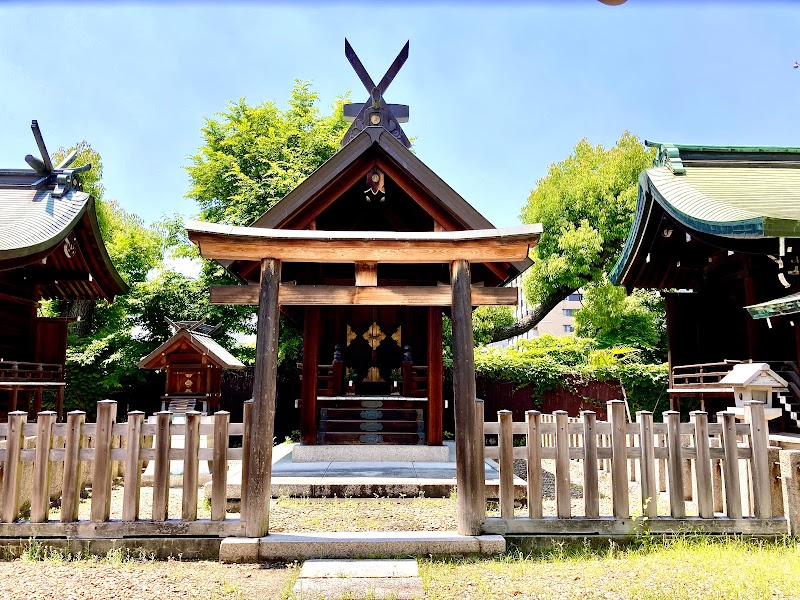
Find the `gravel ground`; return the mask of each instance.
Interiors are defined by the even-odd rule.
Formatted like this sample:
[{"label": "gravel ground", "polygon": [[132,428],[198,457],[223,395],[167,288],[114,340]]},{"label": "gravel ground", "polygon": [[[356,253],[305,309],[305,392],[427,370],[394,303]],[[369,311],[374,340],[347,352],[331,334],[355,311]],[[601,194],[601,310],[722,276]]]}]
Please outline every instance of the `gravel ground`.
[{"label": "gravel ground", "polygon": [[0,562],[0,598],[8,600],[92,599],[103,600],[111,598],[145,600],[167,600],[172,598],[233,599],[254,598],[269,599],[286,597],[299,571],[296,565],[267,566],[259,565],[223,565],[216,562],[184,562],[172,561],[118,562],[105,560],[58,563],[54,561],[34,562],[16,561]]}]

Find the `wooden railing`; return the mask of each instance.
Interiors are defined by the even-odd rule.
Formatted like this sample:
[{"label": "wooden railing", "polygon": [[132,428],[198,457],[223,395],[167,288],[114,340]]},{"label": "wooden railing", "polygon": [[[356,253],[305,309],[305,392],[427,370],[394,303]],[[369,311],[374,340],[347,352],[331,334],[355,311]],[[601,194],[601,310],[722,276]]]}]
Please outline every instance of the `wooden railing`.
[{"label": "wooden railing", "polygon": [[19,393],[22,392],[34,414],[38,413],[42,407],[43,392],[46,388],[54,390],[56,410],[59,418],[62,414],[65,382],[63,366],[59,364],[13,361],[6,361],[0,360],[0,389],[11,391],[7,411],[12,412],[17,410]]},{"label": "wooden railing", "polygon": [[670,375],[670,389],[677,389],[686,388],[697,389],[701,389],[707,387],[719,387],[719,383],[722,378],[730,372],[734,365],[743,362],[738,360],[727,360],[719,362],[683,365],[677,365],[672,367]]},{"label": "wooden railing", "polygon": [[[185,412],[185,423],[173,423],[171,412],[158,412],[154,423],[146,423],[142,411],[129,412],[126,423],[116,423],[117,403],[111,400],[98,402],[97,423],[86,423],[84,411],[69,412],[66,423],[56,423],[54,411],[40,412],[36,423],[27,423],[27,414],[19,411],[10,413],[8,424],[0,424],[0,437],[6,437],[6,448],[0,451],[0,462],[4,464],[0,502],[0,537],[58,536],[87,537],[115,537],[165,535],[243,535],[244,527],[242,520],[226,518],[228,468],[231,461],[241,461],[243,474],[247,472],[249,453],[249,428],[253,401],[245,403],[243,423],[230,423],[229,412],[216,412],[211,423],[201,423],[201,414],[195,411]],[[212,485],[210,519],[198,519],[198,471],[201,460],[211,461]],[[181,519],[169,519],[170,460],[183,460]],[[116,460],[123,462],[124,478],[121,519],[110,520],[113,476],[112,465]],[[49,521],[52,465],[63,462],[60,521]],[[24,463],[33,463],[30,520],[20,523],[20,491]],[[144,461],[153,461],[152,514],[140,515],[141,480]],[[91,464],[91,503],[89,520],[79,520],[79,503],[85,470],[81,463]],[[201,435],[213,436],[213,448],[200,448]],[[23,449],[24,436],[36,436],[35,448]],[[243,436],[243,447],[231,447],[230,436]],[[244,506],[246,492],[246,477],[242,477],[241,497]],[[183,447],[173,447],[174,436],[183,436]],[[122,437],[122,448],[112,448],[116,436]],[[64,439],[62,448],[52,447],[56,437]],[[143,443],[146,436],[154,436],[152,448]]]},{"label": "wooden railing", "polygon": [[[485,456],[499,461],[499,517],[485,518],[483,529],[486,533],[569,534],[631,534],[643,529],[655,532],[671,532],[689,529],[712,532],[765,533],[786,533],[787,525],[780,508],[773,513],[772,498],[775,488],[768,456],[768,434],[763,403],[745,402],[746,423],[737,423],[733,412],[720,413],[720,423],[709,423],[707,413],[698,411],[691,413],[692,423],[681,423],[678,411],[666,411],[663,423],[654,423],[652,412],[637,412],[635,423],[627,423],[624,401],[610,401],[608,405],[609,422],[596,421],[595,412],[583,411],[579,422],[571,422],[565,411],[555,411],[550,422],[537,411],[527,411],[525,423],[513,423],[510,411],[498,411],[498,422],[483,422],[483,435],[498,435],[499,445],[485,447]],[[516,516],[513,464],[514,458],[527,460],[527,516]],[[555,517],[544,517],[542,483],[543,460],[555,474]],[[599,461],[610,461],[611,497],[610,514],[601,515]],[[580,461],[583,508],[580,518],[573,515],[570,469],[572,461]],[[687,517],[684,466],[690,460],[695,478],[697,516]],[[637,481],[641,498],[641,518],[635,519],[631,516],[629,460],[637,462]],[[659,493],[656,469],[657,460],[665,462],[668,496],[668,514],[659,514]],[[752,516],[743,517],[742,494],[745,498],[752,497]],[[514,447],[514,436],[524,436],[525,446]],[[657,435],[666,439],[666,446],[658,446]],[[741,477],[740,461],[747,461]]]}]

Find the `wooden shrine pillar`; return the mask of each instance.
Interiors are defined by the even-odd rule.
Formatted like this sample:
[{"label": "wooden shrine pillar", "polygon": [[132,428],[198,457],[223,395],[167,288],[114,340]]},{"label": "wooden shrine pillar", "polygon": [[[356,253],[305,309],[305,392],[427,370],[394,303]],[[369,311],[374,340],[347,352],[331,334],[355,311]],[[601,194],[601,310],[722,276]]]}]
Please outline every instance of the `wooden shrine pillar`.
[{"label": "wooden shrine pillar", "polygon": [[452,263],[451,273],[452,295],[452,320],[453,370],[457,495],[457,528],[460,535],[479,535],[481,531],[481,522],[485,507],[483,441],[478,439],[476,424],[476,391],[469,261],[457,260]]},{"label": "wooden shrine pillar", "polygon": [[[743,310],[745,321],[747,336],[747,344],[748,358],[753,361],[760,360],[760,343],[761,339],[760,324],[747,313],[747,311]],[[756,286],[752,276],[748,276],[743,279],[744,287],[744,292],[745,306],[757,304],[759,301],[756,291]]]},{"label": "wooden shrine pillar", "polygon": [[305,445],[315,445],[317,441],[317,411],[316,404],[318,387],[317,383],[321,318],[321,310],[319,306],[306,306],[304,316],[303,351],[303,376],[301,384],[300,424],[301,428],[301,442]]},{"label": "wooden shrine pillar", "polygon": [[443,374],[442,351],[442,312],[441,307],[428,307],[428,407],[427,444],[433,446],[442,445],[443,439]]},{"label": "wooden shrine pillar", "polygon": [[282,263],[276,259],[261,259],[255,367],[254,377],[250,451],[248,471],[242,475],[248,478],[246,503],[243,509],[245,520],[245,536],[250,537],[262,537],[269,534],[269,508],[271,496],[271,467],[276,401],[279,319],[278,298]]},{"label": "wooden shrine pillar", "polygon": [[[674,356],[674,347],[676,343],[678,327],[678,317],[676,304],[678,300],[676,293],[669,293],[664,294],[665,304],[666,329],[668,362],[668,389],[674,388],[673,376]],[[669,410],[680,410],[680,398],[673,394],[669,394]]]}]

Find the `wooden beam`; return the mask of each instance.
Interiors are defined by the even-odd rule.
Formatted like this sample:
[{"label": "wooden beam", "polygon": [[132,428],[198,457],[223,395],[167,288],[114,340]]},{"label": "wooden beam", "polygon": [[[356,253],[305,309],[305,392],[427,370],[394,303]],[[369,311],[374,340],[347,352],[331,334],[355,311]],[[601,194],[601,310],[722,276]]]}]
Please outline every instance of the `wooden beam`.
[{"label": "wooden beam", "polygon": [[448,263],[454,260],[465,260],[484,263],[521,261],[527,259],[530,247],[537,243],[541,232],[540,224],[501,229],[440,232],[332,231],[310,230],[282,230],[231,226],[200,222],[187,223],[188,236],[198,246],[204,258],[227,260],[260,260],[267,256],[287,262],[338,263],[355,262],[418,263]]},{"label": "wooden beam", "polygon": [[269,530],[269,505],[271,497],[271,468],[277,381],[277,356],[279,325],[278,293],[282,263],[275,259],[263,259],[261,263],[260,292],[258,315],[253,400],[250,452],[248,471],[245,475],[248,479],[246,506],[242,507],[246,517],[245,531],[247,537],[262,537],[267,535]]},{"label": "wooden beam", "polygon": [[321,309],[317,306],[309,306],[305,308],[303,342],[303,356],[302,363],[303,375],[301,385],[300,426],[301,432],[301,442],[305,445],[315,445],[317,438],[317,410],[316,406],[319,344],[321,333],[320,323],[321,319]]},{"label": "wooden beam", "polygon": [[377,263],[373,262],[357,262],[355,265],[355,283],[357,287],[373,286],[377,286]]},{"label": "wooden beam", "polygon": [[[450,286],[397,286],[375,287],[290,285],[280,285],[279,304],[305,306],[324,305],[423,306],[450,306],[452,292]],[[230,286],[211,286],[210,295],[212,304],[229,304],[252,305],[258,304],[259,294],[259,285],[232,285]],[[477,286],[471,286],[470,306],[489,305],[516,305],[518,300],[518,288],[488,288]]]},{"label": "wooden beam", "polygon": [[457,509],[457,531],[463,535],[479,535],[481,531],[482,507],[485,502],[483,452],[483,440],[477,440],[475,412],[476,391],[472,321],[472,308],[470,300],[470,266],[467,260],[453,261],[451,273],[452,289],[452,338],[456,457],[456,469],[458,496]]}]

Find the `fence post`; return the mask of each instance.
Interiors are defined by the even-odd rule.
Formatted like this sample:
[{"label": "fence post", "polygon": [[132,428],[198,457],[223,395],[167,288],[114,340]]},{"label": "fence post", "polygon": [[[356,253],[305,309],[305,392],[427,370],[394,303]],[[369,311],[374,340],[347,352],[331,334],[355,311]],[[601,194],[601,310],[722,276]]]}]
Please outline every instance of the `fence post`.
[{"label": "fence post", "polygon": [[197,411],[187,411],[185,415],[186,423],[185,427],[182,498],[182,521],[194,521],[197,517],[198,478],[200,435],[201,414]]},{"label": "fence post", "polygon": [[[716,458],[711,460],[712,482],[713,504],[713,509],[715,513],[724,511],[724,493],[722,487],[722,465],[720,459]],[[716,449],[722,449],[721,437],[716,435],[710,439],[710,447]]]},{"label": "fence post", "polygon": [[538,410],[526,411],[527,435],[526,441],[527,459],[527,481],[528,485],[527,496],[529,519],[542,519],[542,479],[541,456],[541,442],[540,420],[541,414]]},{"label": "fence post", "polygon": [[596,414],[592,411],[581,411],[581,417],[583,424],[583,446],[584,450],[583,477],[584,512],[587,518],[599,518],[599,497],[598,472],[596,422]]},{"label": "fence post", "polygon": [[502,410],[497,413],[498,417],[499,429],[498,443],[499,447],[499,493],[500,513],[501,519],[510,519],[514,518],[513,447],[513,430],[512,413],[508,410]]},{"label": "fence post", "polygon": [[607,403],[607,409],[611,426],[611,437],[612,459],[611,469],[612,483],[612,500],[614,517],[620,519],[627,519],[630,515],[627,469],[626,434],[626,421],[625,402],[618,400],[612,400]]},{"label": "fence post", "polygon": [[[485,410],[484,400],[475,398],[475,411],[476,461],[476,467],[473,472],[474,479],[473,486],[477,494],[474,510],[477,519],[482,522],[486,515],[486,502],[485,497],[486,493],[485,482],[485,436],[484,432]],[[513,466],[512,468],[512,484],[513,482]]]},{"label": "fence post", "polygon": [[227,474],[228,466],[227,458],[228,454],[230,413],[226,411],[219,411],[214,414],[214,426],[212,474],[211,521],[221,521],[225,519],[226,511]]},{"label": "fence post", "polygon": [[571,518],[571,498],[569,450],[568,412],[560,410],[553,413],[555,424],[555,487],[558,518]]},{"label": "fence post", "polygon": [[768,456],[770,468],[770,492],[772,512],[772,517],[784,517],[784,503],[781,483],[780,462],[779,455],[780,447],[776,446],[769,446],[768,451]]},{"label": "fence post", "polygon": [[145,413],[141,411],[130,411],[128,415],[126,442],[126,460],[124,468],[124,487],[122,521],[136,521],[139,517],[141,477],[141,465],[140,456],[142,428]]},{"label": "fence post", "polygon": [[750,442],[752,453],[752,475],[754,514],[757,518],[768,519],[772,517],[770,490],[770,471],[768,455],[768,433],[767,422],[763,403],[750,401],[744,403],[745,415],[745,422],[749,423],[751,431]]},{"label": "fence post", "polygon": [[78,520],[78,513],[80,497],[81,477],[81,465],[79,453],[82,443],[82,430],[87,414],[83,411],[70,411],[67,416],[67,428],[65,444],[65,451],[64,472],[62,491],[61,522],[73,522]]},{"label": "fence post", "polygon": [[36,445],[31,503],[30,518],[32,523],[41,523],[48,520],[50,501],[50,488],[52,468],[50,460],[50,451],[52,447],[52,431],[57,415],[52,411],[39,412],[37,419],[37,428]]},{"label": "fence post", "polygon": [[23,443],[23,429],[27,419],[27,413],[23,411],[13,411],[8,413],[8,429],[2,493],[2,521],[6,523],[13,523],[19,516],[19,511],[22,469],[21,454]]},{"label": "fence post", "polygon": [[243,427],[242,450],[241,473],[240,500],[240,513],[241,519],[245,519],[245,510],[247,499],[248,488],[247,483],[247,475],[249,468],[249,459],[251,447],[252,412],[253,404],[253,400],[246,400],[243,405]]},{"label": "fence post", "polygon": [[169,458],[171,443],[170,425],[172,418],[172,413],[167,411],[156,412],[156,422],[155,459],[153,485],[152,519],[156,521],[165,521],[168,517],[168,507],[170,476],[170,462]]},{"label": "fence post", "polygon": [[635,416],[640,429],[639,435],[641,452],[640,467],[640,477],[642,497],[643,514],[651,519],[657,517],[658,493],[656,489],[657,485],[655,469],[655,443],[653,431],[653,414],[649,411],[638,411]]},{"label": "fence post", "polygon": [[92,522],[104,522],[109,520],[110,514],[112,478],[112,462],[111,458],[112,430],[117,415],[117,402],[112,400],[102,400],[97,403],[97,414],[95,439],[95,454],[92,484],[91,517]]},{"label": "fence post", "polygon": [[781,450],[779,453],[781,479],[784,507],[784,515],[788,522],[790,535],[800,536],[800,450]]},{"label": "fence post", "polygon": [[714,508],[709,441],[708,430],[708,416],[706,412],[700,411],[692,411],[689,416],[694,424],[694,443],[696,450],[695,471],[697,491],[696,498],[700,518],[714,518]]},{"label": "fence post", "polygon": [[679,411],[664,411],[663,418],[667,425],[667,439],[668,459],[667,470],[671,517],[676,518],[685,518],[685,505],[682,458],[681,453],[680,416]]},{"label": "fence post", "polygon": [[732,519],[738,519],[742,518],[741,496],[738,462],[738,444],[736,432],[736,418],[734,412],[722,412],[723,430],[723,440],[724,454],[723,471],[727,516]]}]

